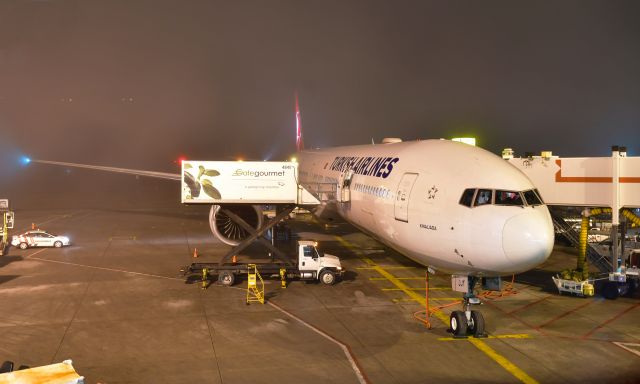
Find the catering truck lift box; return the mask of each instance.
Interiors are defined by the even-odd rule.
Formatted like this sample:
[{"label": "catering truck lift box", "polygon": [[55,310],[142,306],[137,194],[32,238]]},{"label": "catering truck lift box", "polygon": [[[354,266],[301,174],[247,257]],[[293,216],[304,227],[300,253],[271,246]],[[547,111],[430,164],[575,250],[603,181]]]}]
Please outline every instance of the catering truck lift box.
[{"label": "catering truck lift box", "polygon": [[183,160],[182,165],[182,176],[181,201],[185,204],[226,204],[235,203],[258,204],[319,204],[318,200],[298,184],[298,164],[294,162],[271,162],[209,161]]},{"label": "catering truck lift box", "polygon": [[[263,276],[316,281],[332,286],[344,272],[338,257],[320,252],[317,248],[317,241],[299,240],[297,247],[297,264],[289,265],[282,263],[254,263],[259,273]],[[185,276],[194,275],[206,278],[210,275],[217,275],[219,282],[223,285],[232,286],[238,276],[247,275],[250,271],[248,263],[227,263],[223,264],[213,263],[193,263],[189,266],[185,267],[182,271]]]}]

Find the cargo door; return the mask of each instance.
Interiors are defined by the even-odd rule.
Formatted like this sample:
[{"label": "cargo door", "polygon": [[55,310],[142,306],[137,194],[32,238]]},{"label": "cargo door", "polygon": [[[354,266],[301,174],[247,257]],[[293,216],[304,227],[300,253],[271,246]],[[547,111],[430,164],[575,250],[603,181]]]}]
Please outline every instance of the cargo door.
[{"label": "cargo door", "polygon": [[408,222],[408,207],[410,195],[413,187],[418,176],[418,173],[405,173],[402,177],[399,183],[396,193],[395,198],[394,211],[396,220],[401,221]]}]

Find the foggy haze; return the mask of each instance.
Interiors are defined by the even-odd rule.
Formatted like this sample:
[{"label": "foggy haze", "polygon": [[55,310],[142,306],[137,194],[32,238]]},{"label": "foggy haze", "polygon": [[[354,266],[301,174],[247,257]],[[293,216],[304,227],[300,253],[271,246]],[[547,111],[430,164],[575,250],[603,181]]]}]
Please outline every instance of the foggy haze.
[{"label": "foggy haze", "polygon": [[479,145],[498,154],[503,147],[513,147],[516,152],[550,150],[561,156],[608,156],[612,144],[627,145],[630,155],[640,155],[640,22],[640,3],[633,1],[249,1],[31,1],[3,0],[0,4],[0,136],[3,168],[22,153],[37,158],[174,172],[177,156],[211,160],[287,158],[294,150],[294,90],[299,90],[306,147],[361,144],[391,136],[406,139],[475,136]]}]

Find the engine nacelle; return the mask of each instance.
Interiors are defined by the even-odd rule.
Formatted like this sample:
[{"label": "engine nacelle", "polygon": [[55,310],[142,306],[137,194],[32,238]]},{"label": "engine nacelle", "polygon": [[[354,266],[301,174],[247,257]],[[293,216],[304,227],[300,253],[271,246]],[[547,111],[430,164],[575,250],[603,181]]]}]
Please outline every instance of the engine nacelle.
[{"label": "engine nacelle", "polygon": [[[227,215],[221,211],[221,205],[212,205],[209,216],[209,222],[212,232],[216,238],[229,245],[236,246],[243,240],[250,236],[250,233],[234,221]],[[257,205],[241,204],[225,204],[224,209],[229,210],[240,217],[255,229],[259,229],[263,224],[263,212],[261,206]]]}]

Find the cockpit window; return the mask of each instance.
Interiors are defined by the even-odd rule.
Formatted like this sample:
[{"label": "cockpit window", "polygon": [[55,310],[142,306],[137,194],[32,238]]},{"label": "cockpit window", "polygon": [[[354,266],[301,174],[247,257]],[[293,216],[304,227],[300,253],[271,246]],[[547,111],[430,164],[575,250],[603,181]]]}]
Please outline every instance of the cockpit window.
[{"label": "cockpit window", "polygon": [[492,190],[484,189],[479,189],[475,200],[475,206],[479,206],[489,204],[493,203],[492,202]]},{"label": "cockpit window", "polygon": [[540,193],[537,189],[534,189],[534,191],[536,195],[541,203],[542,204],[544,204],[544,201]]},{"label": "cockpit window", "polygon": [[531,206],[544,204],[542,202],[534,190],[529,190],[524,192],[523,192],[525,200],[526,200],[527,204]]},{"label": "cockpit window", "polygon": [[471,207],[473,200],[475,189],[466,189],[463,193],[459,203],[464,206]]},{"label": "cockpit window", "polygon": [[513,191],[497,190],[496,192],[495,205],[516,205],[523,206],[524,204],[521,194],[519,192]]}]

